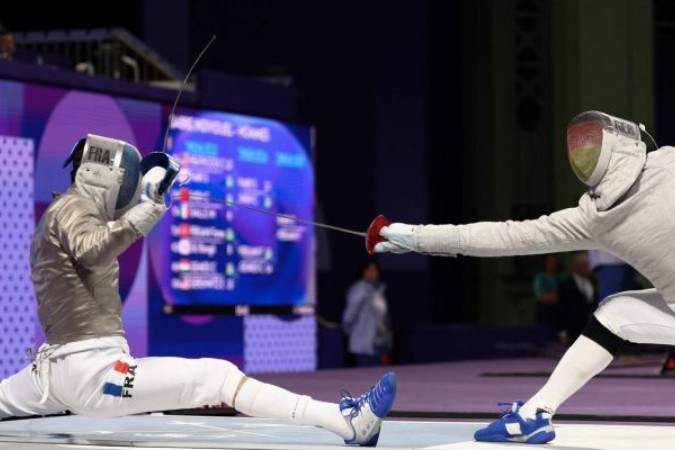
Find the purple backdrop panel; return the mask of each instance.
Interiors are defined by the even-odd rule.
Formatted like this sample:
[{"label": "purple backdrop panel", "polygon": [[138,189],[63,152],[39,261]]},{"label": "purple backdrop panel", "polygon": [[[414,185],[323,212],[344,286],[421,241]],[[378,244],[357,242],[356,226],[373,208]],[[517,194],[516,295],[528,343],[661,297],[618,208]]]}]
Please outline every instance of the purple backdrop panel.
[{"label": "purple backdrop panel", "polygon": [[7,136],[0,136],[0,367],[0,377],[5,378],[29,364],[24,351],[34,345],[35,302],[29,267],[29,248],[34,226],[33,207],[33,140],[24,138]]},{"label": "purple backdrop panel", "polygon": [[312,371],[316,370],[316,342],[317,324],[314,316],[283,316],[262,315],[258,316],[247,316],[244,320],[244,349],[245,371],[249,373],[274,372],[293,372]]}]

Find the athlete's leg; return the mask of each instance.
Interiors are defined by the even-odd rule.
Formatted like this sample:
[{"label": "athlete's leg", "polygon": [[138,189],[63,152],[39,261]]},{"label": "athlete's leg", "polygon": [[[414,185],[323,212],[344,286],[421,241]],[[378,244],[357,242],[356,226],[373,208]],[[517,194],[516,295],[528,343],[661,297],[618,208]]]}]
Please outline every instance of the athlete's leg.
[{"label": "athlete's leg", "polygon": [[233,364],[225,360],[209,359],[189,359],[162,357],[137,359],[123,358],[120,363],[116,363],[108,377],[109,383],[93,408],[96,414],[114,415],[131,414],[142,412],[189,408],[224,402],[245,414],[258,417],[270,417],[287,420],[301,424],[308,424],[321,426],[344,437],[351,436],[351,429],[335,404],[323,403],[247,377]]},{"label": "athlete's leg", "polygon": [[538,409],[545,409],[554,413],[560,405],[593,377],[607,367],[624,342],[675,345],[675,314],[655,289],[623,292],[609,297],[601,303],[581,336],[570,348],[563,357],[545,386],[521,408],[521,415],[532,419]]},{"label": "athlete's leg", "polygon": [[[476,433],[476,440],[498,441],[545,442],[556,437],[550,426],[550,418],[560,405],[608,365],[624,342],[675,345],[675,313],[654,288],[648,290],[623,292],[607,298],[600,305],[579,339],[569,348],[545,385],[524,405],[515,404],[512,413]],[[533,435],[535,440],[530,441]]]},{"label": "athlete's leg", "polygon": [[37,373],[32,370],[32,366],[29,365],[14,375],[0,382],[0,418],[15,416],[46,415],[53,414],[65,411],[65,407],[57,402],[51,397],[47,399],[45,403],[40,403],[43,393],[43,388],[42,383]]},{"label": "athlete's leg", "polygon": [[[88,392],[72,393],[67,402],[73,412],[93,416],[115,416],[145,412],[189,408],[225,402],[246,415],[287,420],[298,424],[319,426],[337,434],[346,440],[354,439],[358,434],[358,425],[349,414],[344,415],[338,405],[314,400],[307,396],[299,395],[278,387],[245,376],[238,368],[228,361],[213,359],[188,359],[164,357],[134,359],[118,350],[112,361],[107,352],[68,355],[68,363],[72,368],[59,374],[62,383],[71,377],[74,372],[81,372],[79,379],[91,380]],[[393,401],[393,396],[382,416],[376,408],[371,407],[376,416],[373,424],[379,431],[379,424]],[[101,359],[100,369],[88,372],[89,367],[98,366],[87,359]],[[57,387],[59,394],[69,391]],[[367,436],[370,431],[359,435]]]},{"label": "athlete's leg", "polygon": [[624,340],[635,343],[675,345],[675,305],[669,305],[655,288],[637,291],[630,291],[610,296],[601,303],[594,314],[598,321],[615,335]]}]

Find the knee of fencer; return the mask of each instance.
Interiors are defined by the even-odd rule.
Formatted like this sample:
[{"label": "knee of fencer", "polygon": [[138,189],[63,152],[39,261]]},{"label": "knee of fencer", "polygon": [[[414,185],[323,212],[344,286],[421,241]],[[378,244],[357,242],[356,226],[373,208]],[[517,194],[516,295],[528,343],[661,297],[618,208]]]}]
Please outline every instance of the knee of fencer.
[{"label": "knee of fencer", "polygon": [[635,305],[639,304],[640,300],[630,296],[616,295],[607,298],[601,302],[594,313],[594,315],[601,324],[614,334],[623,339],[627,339],[622,333],[621,321],[627,317],[631,317],[631,311]]},{"label": "knee of fencer", "polygon": [[228,405],[232,406],[235,395],[245,377],[245,375],[237,366],[230,362],[225,360],[209,359],[203,359],[211,366],[210,370],[212,375],[220,374],[224,377],[221,389],[221,395],[222,401]]}]

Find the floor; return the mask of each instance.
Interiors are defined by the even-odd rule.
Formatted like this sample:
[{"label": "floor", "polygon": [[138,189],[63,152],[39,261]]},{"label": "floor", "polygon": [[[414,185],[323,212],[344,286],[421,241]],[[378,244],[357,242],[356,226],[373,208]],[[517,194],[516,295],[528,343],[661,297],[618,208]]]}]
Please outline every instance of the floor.
[{"label": "floor", "polygon": [[[288,425],[274,420],[233,417],[155,416],[127,416],[116,419],[97,419],[72,416],[35,419],[0,423],[0,449],[25,450],[72,449],[122,449],[139,448],[162,449],[199,449],[328,450],[345,448],[335,436],[318,428]],[[673,448],[675,440],[675,427],[661,426],[582,424],[562,424],[557,427],[558,438],[551,444],[546,445],[545,449],[588,450],[657,450]],[[385,449],[463,449],[472,450],[506,448],[515,450],[533,447],[519,444],[489,444],[472,442],[472,433],[483,424],[470,422],[389,421],[384,423],[378,448]]]},{"label": "floor", "polygon": [[[488,418],[498,413],[497,403],[529,398],[545,383],[547,375],[555,368],[556,359],[523,359],[484,360],[401,366],[390,369],[381,368],[328,370],[315,373],[287,374],[269,374],[258,378],[326,401],[336,401],[341,387],[359,395],[374,383],[385,370],[395,370],[398,380],[398,394],[393,414],[405,417],[427,417],[431,416]],[[584,420],[618,420],[675,422],[675,377],[658,377],[662,361],[661,354],[621,358],[583,388],[558,410],[558,419],[569,417]],[[519,376],[493,376],[515,373]]]}]

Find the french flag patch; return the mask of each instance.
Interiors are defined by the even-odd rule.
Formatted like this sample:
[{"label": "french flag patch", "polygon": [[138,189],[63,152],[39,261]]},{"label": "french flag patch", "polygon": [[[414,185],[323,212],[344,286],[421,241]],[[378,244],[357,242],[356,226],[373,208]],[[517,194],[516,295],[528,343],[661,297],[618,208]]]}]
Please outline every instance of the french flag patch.
[{"label": "french flag patch", "polygon": [[114,379],[119,379],[120,385],[112,382],[106,382],[103,387],[103,394],[118,397],[123,397],[127,398],[132,397],[131,391],[134,386],[136,365],[131,365],[128,363],[120,360],[114,363],[113,368]]}]

